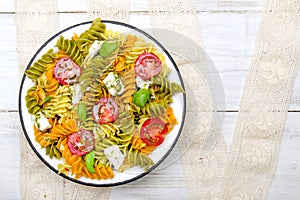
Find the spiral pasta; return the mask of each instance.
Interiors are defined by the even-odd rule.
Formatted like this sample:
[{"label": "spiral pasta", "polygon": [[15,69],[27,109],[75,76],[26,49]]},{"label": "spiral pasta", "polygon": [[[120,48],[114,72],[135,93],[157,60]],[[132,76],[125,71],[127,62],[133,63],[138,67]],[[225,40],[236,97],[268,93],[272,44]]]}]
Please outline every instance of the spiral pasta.
[{"label": "spiral pasta", "polygon": [[42,147],[46,147],[50,145],[51,145],[51,141],[47,140],[45,136],[46,132],[45,131],[41,131],[36,128],[36,126],[33,126],[34,131],[35,141],[39,143],[41,146]]},{"label": "spiral pasta", "polygon": [[31,66],[25,71],[25,75],[29,78],[33,80],[35,80],[41,76],[44,73],[45,69],[45,65],[50,64],[52,64],[58,57],[58,53],[56,53],[52,50],[54,49],[49,49],[44,55]]},{"label": "spiral pasta", "polygon": [[142,153],[137,150],[130,148],[127,153],[126,158],[131,165],[135,166],[139,166],[145,169],[146,172],[150,167],[154,165],[154,164],[153,160],[146,155],[147,154]]},{"label": "spiral pasta", "polygon": [[106,167],[111,166],[111,165],[107,157],[105,156],[104,149],[109,147],[113,145],[115,145],[118,143],[108,140],[110,139],[104,138],[102,139],[100,139],[96,140],[95,145],[95,151],[96,165],[100,166],[104,166]]},{"label": "spiral pasta", "polygon": [[132,49],[135,45],[137,40],[138,40],[138,37],[134,35],[128,34],[129,35],[125,35],[121,34],[123,35],[119,35],[120,44],[120,48],[119,55],[122,56],[126,56]]},{"label": "spiral pasta", "polygon": [[53,124],[53,126],[50,132],[45,135],[45,137],[47,140],[51,140],[54,141],[59,139],[57,138],[64,138],[73,133],[78,131],[75,120],[71,118],[62,118],[64,119],[60,120],[64,122],[62,123]]},{"label": "spiral pasta", "polygon": [[79,49],[82,53],[83,55],[87,55],[89,50],[90,45],[96,40],[98,40],[107,39],[107,38],[104,33],[106,29],[106,28],[105,24],[101,22],[101,19],[97,18],[99,19],[94,20],[92,23],[91,27],[87,30],[85,31],[81,34],[80,35],[76,41],[76,43]]},{"label": "spiral pasta", "polygon": [[125,89],[123,93],[120,97],[120,100],[125,103],[130,103],[133,94],[136,90],[136,81],[135,77],[134,70],[133,67],[130,71],[129,69],[126,73],[124,73],[122,81],[123,81],[124,87]]},{"label": "spiral pasta", "polygon": [[67,39],[66,39],[62,36],[61,35],[56,44],[56,48],[57,47],[61,50],[62,50],[74,60],[76,64],[81,65],[84,59],[83,55],[80,52],[78,47],[75,42],[75,41]]},{"label": "spiral pasta", "polygon": [[54,76],[53,73],[54,75],[54,69],[55,65],[53,64],[49,64],[45,66],[47,67],[46,68],[45,75],[47,79],[47,81],[45,85],[45,90],[48,94],[49,95],[54,95],[57,90],[59,86],[59,84],[57,80]]},{"label": "spiral pasta", "polygon": [[37,85],[35,85],[30,88],[29,88],[25,97],[26,105],[27,109],[30,114],[34,114],[38,112],[41,108],[39,105],[38,101],[38,97],[35,93],[36,89],[37,89]]},{"label": "spiral pasta", "polygon": [[49,144],[46,148],[46,155],[50,155],[48,156],[52,159],[54,157],[57,159],[61,158],[61,152],[60,152],[58,147],[56,146],[56,142],[53,143],[52,142],[50,146]]},{"label": "spiral pasta", "polygon": [[[78,35],[75,33],[71,38],[59,37],[56,42],[56,50],[51,49],[32,65],[25,73],[27,77],[31,79],[34,85],[28,89],[25,98],[28,112],[33,115],[34,123],[33,131],[35,139],[45,151],[50,158],[59,160],[58,173],[62,173],[77,179],[83,177],[100,180],[113,179],[115,171],[122,172],[132,167],[137,166],[143,170],[147,171],[155,164],[150,155],[155,152],[157,146],[163,142],[164,138],[178,123],[171,106],[173,95],[184,91],[180,85],[170,81],[168,77],[171,71],[165,62],[164,54],[157,49],[155,45],[144,38],[133,34],[125,34],[107,29],[105,24],[99,19],[95,19],[87,30]],[[146,56],[155,55],[155,61]],[[142,76],[139,72],[149,74]],[[137,62],[141,59],[145,61]]]},{"label": "spiral pasta", "polygon": [[44,112],[47,117],[54,118],[56,114],[57,115],[61,117],[72,117],[73,113],[69,111],[72,111],[73,107],[71,95],[71,90],[69,86],[60,86],[57,91],[56,95],[50,100],[49,104],[45,107]]}]

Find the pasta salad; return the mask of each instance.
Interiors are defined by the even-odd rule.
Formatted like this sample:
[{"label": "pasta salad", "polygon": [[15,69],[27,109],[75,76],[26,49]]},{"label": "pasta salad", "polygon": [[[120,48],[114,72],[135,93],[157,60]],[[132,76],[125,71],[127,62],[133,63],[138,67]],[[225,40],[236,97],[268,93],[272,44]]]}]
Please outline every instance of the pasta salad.
[{"label": "pasta salad", "polygon": [[166,65],[164,56],[152,43],[137,35],[120,33],[107,29],[105,24],[99,18],[94,20],[89,28],[79,35],[75,34],[70,38],[60,36],[56,43],[55,47],[51,48],[26,70],[25,75],[33,81],[33,86],[28,89],[25,97],[28,113],[32,115],[34,123],[33,129],[35,141],[39,143],[41,147],[46,149],[46,154],[52,159],[57,159],[61,160],[57,167],[59,173],[70,175],[76,179],[83,177],[94,179],[113,179],[115,171],[123,172],[134,166],[138,166],[146,171],[155,164],[149,156],[154,150],[164,142],[165,138],[178,123],[171,106],[175,94],[185,92],[179,84],[168,79],[171,69]]}]

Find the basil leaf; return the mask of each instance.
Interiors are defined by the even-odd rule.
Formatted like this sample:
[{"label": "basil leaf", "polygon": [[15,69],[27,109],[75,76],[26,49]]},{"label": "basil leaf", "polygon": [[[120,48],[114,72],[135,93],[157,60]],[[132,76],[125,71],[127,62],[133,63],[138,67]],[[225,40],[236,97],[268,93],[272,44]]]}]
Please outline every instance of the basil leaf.
[{"label": "basil leaf", "polygon": [[81,121],[85,121],[86,119],[87,112],[86,109],[86,105],[83,103],[79,103],[78,107],[77,108],[77,112],[78,116]]},{"label": "basil leaf", "polygon": [[100,54],[103,58],[107,57],[115,51],[116,51],[116,50],[118,47],[118,42],[116,41],[107,41],[103,43],[100,48]]},{"label": "basil leaf", "polygon": [[88,171],[92,173],[96,173],[94,169],[94,163],[95,155],[95,151],[93,151],[89,152],[89,153],[85,155],[85,160],[86,166]]},{"label": "basil leaf", "polygon": [[44,104],[50,101],[52,98],[51,96],[46,96],[46,97],[42,104]]},{"label": "basil leaf", "polygon": [[141,89],[137,91],[133,94],[133,103],[140,107],[144,107],[147,102],[149,98],[149,94],[150,96],[148,89],[142,88],[144,89]]}]

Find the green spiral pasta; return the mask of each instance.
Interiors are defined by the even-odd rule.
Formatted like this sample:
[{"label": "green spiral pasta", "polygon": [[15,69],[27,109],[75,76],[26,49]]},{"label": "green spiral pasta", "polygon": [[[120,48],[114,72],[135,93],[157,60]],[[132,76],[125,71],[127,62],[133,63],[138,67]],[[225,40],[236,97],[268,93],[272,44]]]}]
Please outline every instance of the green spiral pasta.
[{"label": "green spiral pasta", "polygon": [[111,164],[108,160],[105,154],[104,153],[104,149],[105,149],[113,145],[118,145],[114,142],[109,140],[110,139],[105,138],[104,139],[100,139],[96,140],[95,145],[95,157],[97,165],[101,165],[107,167],[107,166],[111,166]]},{"label": "green spiral pasta", "polygon": [[29,78],[33,80],[35,80],[41,76],[44,72],[46,68],[45,67],[46,63],[47,64],[55,63],[54,62],[58,57],[58,53],[56,53],[52,50],[54,49],[49,49],[47,52],[31,66],[26,70],[25,75]]},{"label": "green spiral pasta", "polygon": [[135,149],[130,148],[127,152],[126,157],[127,161],[132,165],[135,166],[139,166],[145,170],[146,172],[151,166],[155,165],[154,164],[153,160],[146,155],[142,153]]},{"label": "green spiral pasta", "polygon": [[89,51],[89,48],[94,41],[97,40],[106,40],[107,38],[104,33],[106,29],[106,28],[105,24],[103,24],[100,18],[98,18],[94,20],[91,25],[90,28],[81,34],[76,42],[77,45],[79,49],[82,53],[83,55],[87,55]]},{"label": "green spiral pasta", "polygon": [[48,156],[52,159],[54,157],[58,159],[61,158],[61,153],[59,149],[56,145],[57,145],[55,141],[54,143],[53,143],[50,145],[46,147],[46,155],[50,155]]},{"label": "green spiral pasta", "polygon": [[83,72],[81,76],[80,77],[79,81],[81,85],[81,91],[84,92],[93,84],[95,84],[95,86],[97,89],[99,85],[103,85],[102,81],[101,81],[100,77],[104,76],[103,75],[107,70],[107,69],[111,64],[111,59],[114,59],[110,57],[108,58],[104,58],[99,55],[96,55],[93,59],[87,58],[83,65]]},{"label": "green spiral pasta", "polygon": [[86,129],[84,130],[94,131],[96,123],[95,122],[92,116],[92,113],[90,109],[88,112],[87,110],[87,119],[86,117],[85,121],[81,122],[80,127],[81,128]]},{"label": "green spiral pasta", "polygon": [[119,137],[110,137],[113,139],[118,143],[120,148],[122,149],[126,148],[129,144],[133,136],[134,130],[135,132],[134,118],[126,108],[125,106],[120,106],[120,110],[118,118],[115,123],[120,129],[123,132],[118,132],[116,135]]},{"label": "green spiral pasta", "polygon": [[100,62],[99,64],[91,65],[90,65],[85,69],[83,71],[82,75],[81,75],[79,80],[81,87],[81,91],[83,92],[87,91],[88,88],[93,84],[97,85],[95,86],[97,87],[102,84],[100,78],[103,74],[105,70],[105,66]]},{"label": "green spiral pasta", "polygon": [[26,106],[28,110],[28,111],[30,114],[34,114],[38,112],[41,108],[38,104],[38,101],[36,95],[35,97],[35,92],[37,88],[37,85],[32,86],[30,89],[28,89],[26,96],[25,95]]},{"label": "green spiral pasta", "polygon": [[166,107],[160,103],[154,102],[150,102],[145,105],[145,106],[141,108],[135,105],[136,104],[131,104],[130,107],[131,111],[135,113],[136,117],[137,115],[138,117],[137,121],[138,120],[142,117],[139,117],[145,115],[149,117],[154,117],[163,118],[164,114],[165,116]]},{"label": "green spiral pasta", "polygon": [[102,138],[106,137],[107,138],[111,136],[114,136],[120,134],[120,132],[119,128],[116,124],[110,123],[106,124],[96,124],[95,129],[95,134],[99,136],[97,137],[102,137]]},{"label": "green spiral pasta", "polygon": [[172,95],[181,92],[183,92],[183,88],[178,84],[174,82],[170,82],[167,78],[160,74],[153,77],[152,78],[151,82],[155,85],[161,86],[160,87],[159,93],[164,95],[168,95],[168,94]]},{"label": "green spiral pasta", "polygon": [[75,41],[67,39],[64,39],[63,35],[62,37],[61,35],[56,44],[56,48],[57,47],[61,50],[65,51],[72,59],[77,65],[81,66],[82,62],[83,62],[84,58],[76,44]]}]

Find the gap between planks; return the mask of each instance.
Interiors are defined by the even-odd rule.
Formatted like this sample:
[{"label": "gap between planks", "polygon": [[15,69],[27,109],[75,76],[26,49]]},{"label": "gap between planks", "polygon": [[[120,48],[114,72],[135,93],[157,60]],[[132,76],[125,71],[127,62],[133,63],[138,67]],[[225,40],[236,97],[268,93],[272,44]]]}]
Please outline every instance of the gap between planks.
[{"label": "gap between planks", "polygon": [[[196,11],[196,13],[202,13],[219,14],[223,14],[221,13],[228,14],[256,14],[261,12],[258,10],[244,10],[238,11],[226,10],[210,11],[206,10],[208,11],[202,10],[204,11]],[[86,11],[59,11],[56,13],[61,14],[84,14],[88,12]],[[150,12],[146,10],[141,10],[139,11],[130,11],[130,13],[135,14],[139,13],[142,14],[146,14]],[[0,14],[12,14],[12,15],[16,14],[16,12],[8,11],[9,12],[2,11]]]}]

